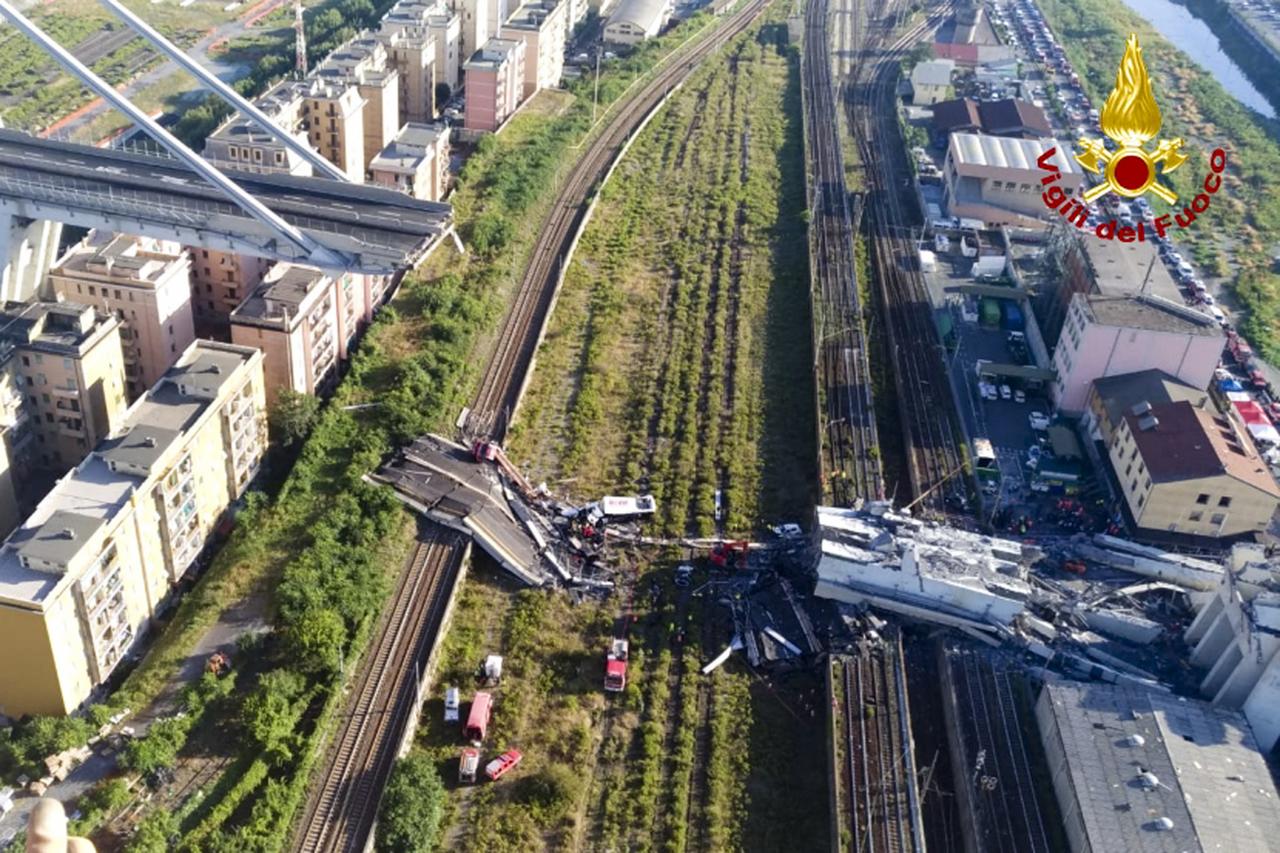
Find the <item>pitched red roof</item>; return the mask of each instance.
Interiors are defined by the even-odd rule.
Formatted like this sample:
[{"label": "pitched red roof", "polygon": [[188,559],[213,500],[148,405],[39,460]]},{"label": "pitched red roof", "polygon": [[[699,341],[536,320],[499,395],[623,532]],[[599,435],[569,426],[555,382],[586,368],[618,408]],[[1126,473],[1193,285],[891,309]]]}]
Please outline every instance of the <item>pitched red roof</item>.
[{"label": "pitched red roof", "polygon": [[976,64],[978,60],[978,44],[962,44],[935,42],[933,46],[933,51],[936,58],[945,59],[950,59],[958,63]]}]

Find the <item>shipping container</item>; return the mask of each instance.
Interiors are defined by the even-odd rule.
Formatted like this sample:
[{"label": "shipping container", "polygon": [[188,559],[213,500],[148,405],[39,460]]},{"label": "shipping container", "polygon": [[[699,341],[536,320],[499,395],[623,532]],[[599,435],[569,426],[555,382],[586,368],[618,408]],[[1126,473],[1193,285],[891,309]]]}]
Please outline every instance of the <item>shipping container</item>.
[{"label": "shipping container", "polygon": [[1001,320],[1001,312],[999,300],[991,297],[983,297],[981,304],[981,313],[983,325],[994,327],[999,327]]}]

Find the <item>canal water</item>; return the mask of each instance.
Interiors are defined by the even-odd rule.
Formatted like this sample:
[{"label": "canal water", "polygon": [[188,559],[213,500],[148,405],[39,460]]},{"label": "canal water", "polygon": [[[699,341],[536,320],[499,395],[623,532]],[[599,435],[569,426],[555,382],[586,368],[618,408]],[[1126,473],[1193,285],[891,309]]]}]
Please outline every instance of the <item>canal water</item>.
[{"label": "canal water", "polygon": [[1124,4],[1141,16],[1166,39],[1215,77],[1225,90],[1244,105],[1269,118],[1277,118],[1276,110],[1268,100],[1250,81],[1241,68],[1223,49],[1221,41],[1207,23],[1192,14],[1186,7],[1167,0],[1121,0]]}]

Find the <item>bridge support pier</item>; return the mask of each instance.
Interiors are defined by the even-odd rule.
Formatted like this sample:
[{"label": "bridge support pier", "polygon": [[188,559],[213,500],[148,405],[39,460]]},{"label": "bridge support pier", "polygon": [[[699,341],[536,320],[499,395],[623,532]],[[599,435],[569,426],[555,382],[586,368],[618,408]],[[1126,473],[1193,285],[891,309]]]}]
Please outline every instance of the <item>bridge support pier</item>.
[{"label": "bridge support pier", "polygon": [[61,223],[49,220],[32,219],[11,214],[0,205],[0,300],[27,301],[43,289],[48,272],[56,259],[62,228]]}]

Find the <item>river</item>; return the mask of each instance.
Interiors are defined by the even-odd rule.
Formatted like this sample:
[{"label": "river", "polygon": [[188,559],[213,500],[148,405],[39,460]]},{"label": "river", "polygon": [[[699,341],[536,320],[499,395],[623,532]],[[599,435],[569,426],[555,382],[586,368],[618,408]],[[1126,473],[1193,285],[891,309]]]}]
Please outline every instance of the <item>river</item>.
[{"label": "river", "polygon": [[1204,21],[1194,16],[1186,7],[1167,0],[1121,0],[1124,4],[1142,17],[1166,39],[1215,77],[1225,90],[1244,105],[1269,118],[1277,118],[1276,110],[1263,94],[1251,83],[1241,68],[1223,51],[1220,39]]}]

